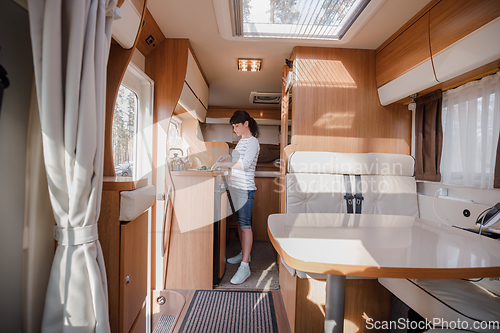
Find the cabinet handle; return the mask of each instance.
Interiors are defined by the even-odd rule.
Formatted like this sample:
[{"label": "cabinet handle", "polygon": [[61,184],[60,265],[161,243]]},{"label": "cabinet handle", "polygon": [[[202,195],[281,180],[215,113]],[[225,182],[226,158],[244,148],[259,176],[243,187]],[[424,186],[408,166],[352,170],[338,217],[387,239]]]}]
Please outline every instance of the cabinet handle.
[{"label": "cabinet handle", "polygon": [[126,285],[130,284],[131,279],[130,276],[131,275],[128,275],[125,277]]},{"label": "cabinet handle", "polygon": [[172,187],[170,184],[169,186],[166,198],[165,199],[165,205],[163,222],[162,229],[161,248],[161,253],[162,257],[164,256],[165,252],[165,247],[164,249],[165,243],[164,245],[165,234],[165,230],[166,220],[168,212],[168,207],[170,199],[171,191],[172,191]]}]

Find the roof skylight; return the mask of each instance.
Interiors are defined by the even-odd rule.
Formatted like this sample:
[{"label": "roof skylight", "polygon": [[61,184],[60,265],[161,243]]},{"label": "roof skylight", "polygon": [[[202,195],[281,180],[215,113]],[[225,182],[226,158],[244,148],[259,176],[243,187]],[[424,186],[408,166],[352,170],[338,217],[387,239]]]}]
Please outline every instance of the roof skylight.
[{"label": "roof skylight", "polygon": [[280,38],[323,39],[330,40],[341,40],[352,24],[371,0],[232,0],[234,17],[233,36],[249,37]]}]

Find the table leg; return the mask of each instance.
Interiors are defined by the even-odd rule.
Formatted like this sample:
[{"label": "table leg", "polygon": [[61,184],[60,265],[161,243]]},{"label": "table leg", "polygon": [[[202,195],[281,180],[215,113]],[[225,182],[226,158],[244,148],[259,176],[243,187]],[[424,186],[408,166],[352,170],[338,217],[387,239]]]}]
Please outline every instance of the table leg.
[{"label": "table leg", "polygon": [[345,291],[346,277],[339,275],[327,275],[326,291],[325,316],[324,333],[343,333],[344,312],[345,298]]}]

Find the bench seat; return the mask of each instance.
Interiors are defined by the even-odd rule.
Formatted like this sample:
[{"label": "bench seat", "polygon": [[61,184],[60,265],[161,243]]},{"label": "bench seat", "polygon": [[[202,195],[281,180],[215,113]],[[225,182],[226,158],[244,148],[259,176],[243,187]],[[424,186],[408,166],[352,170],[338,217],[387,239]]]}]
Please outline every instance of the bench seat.
[{"label": "bench seat", "polygon": [[[379,278],[379,282],[390,291],[420,315],[431,322],[436,318],[449,322],[455,322],[460,321],[468,323],[469,331],[473,326],[475,322],[491,322],[500,321],[500,299],[499,295],[488,289],[488,283],[476,283],[465,280],[455,279],[450,280],[402,279]],[[500,326],[497,330],[485,329],[470,330],[473,332],[500,332]]]}]

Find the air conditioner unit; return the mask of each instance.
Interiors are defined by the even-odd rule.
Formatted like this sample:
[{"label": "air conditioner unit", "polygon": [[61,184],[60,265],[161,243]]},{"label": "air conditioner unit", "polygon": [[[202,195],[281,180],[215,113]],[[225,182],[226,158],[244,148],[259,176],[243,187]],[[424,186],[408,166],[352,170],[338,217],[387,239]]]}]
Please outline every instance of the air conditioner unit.
[{"label": "air conditioner unit", "polygon": [[281,93],[275,93],[255,92],[251,92],[250,95],[249,99],[250,103],[255,104],[279,104],[281,101]]}]

